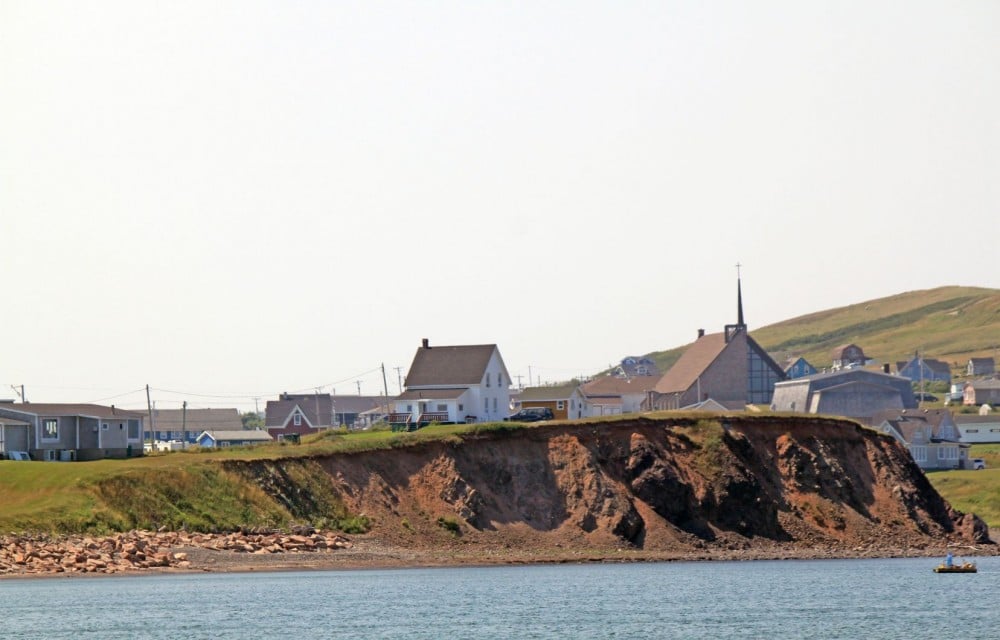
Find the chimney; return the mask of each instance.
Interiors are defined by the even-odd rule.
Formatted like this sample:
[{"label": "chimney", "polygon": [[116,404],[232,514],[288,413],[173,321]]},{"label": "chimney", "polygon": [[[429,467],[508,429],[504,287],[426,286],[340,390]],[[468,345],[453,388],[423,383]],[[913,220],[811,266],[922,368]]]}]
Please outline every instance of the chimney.
[{"label": "chimney", "polygon": [[700,338],[704,337],[705,333],[705,330],[703,329],[698,329],[697,337],[700,339]]},{"label": "chimney", "polygon": [[429,339],[423,337],[422,342],[422,347],[426,349],[430,349],[429,343]]}]

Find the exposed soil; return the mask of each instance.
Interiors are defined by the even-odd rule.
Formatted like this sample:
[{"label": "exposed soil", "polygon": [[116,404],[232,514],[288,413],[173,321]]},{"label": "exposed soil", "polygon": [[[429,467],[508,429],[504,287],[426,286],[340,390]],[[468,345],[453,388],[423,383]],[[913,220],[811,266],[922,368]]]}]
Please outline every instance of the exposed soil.
[{"label": "exposed soil", "polygon": [[289,486],[288,465],[309,465],[314,475],[326,473],[335,496],[352,512],[369,517],[373,529],[364,535],[348,535],[342,543],[267,551],[231,548],[174,537],[157,543],[170,558],[181,553],[185,564],[131,569],[138,571],[251,571],[579,562],[941,556],[949,544],[962,547],[965,556],[998,553],[982,520],[956,512],[939,495],[897,441],[848,421],[765,416],[719,416],[715,423],[690,420],[639,418],[632,420],[545,425],[533,429],[499,432],[384,451],[339,455],[310,460],[227,462],[227,466],[304,514],[318,502],[304,486]]}]

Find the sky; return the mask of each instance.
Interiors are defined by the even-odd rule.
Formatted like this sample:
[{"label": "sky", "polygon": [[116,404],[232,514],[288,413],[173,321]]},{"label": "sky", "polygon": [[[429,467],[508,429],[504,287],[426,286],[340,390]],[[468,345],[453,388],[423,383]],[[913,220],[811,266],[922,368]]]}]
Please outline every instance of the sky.
[{"label": "sky", "polygon": [[384,364],[390,396],[420,345],[497,344],[511,376],[546,383],[595,373],[626,357],[680,346],[735,321],[738,262],[749,330],[801,315],[913,290],[952,285],[1000,288],[996,246],[1000,223],[1000,3],[985,1],[539,2],[65,2],[0,0],[0,274],[5,303],[0,324],[0,396],[40,402],[90,402],[144,408],[147,384],[158,407],[260,407],[283,391],[379,394]]}]

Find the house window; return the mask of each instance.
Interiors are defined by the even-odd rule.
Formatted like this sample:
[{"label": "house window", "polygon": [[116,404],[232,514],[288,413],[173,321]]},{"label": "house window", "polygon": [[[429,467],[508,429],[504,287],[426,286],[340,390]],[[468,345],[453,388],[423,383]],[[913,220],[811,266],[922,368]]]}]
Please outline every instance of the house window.
[{"label": "house window", "polygon": [[565,401],[559,400],[561,401],[557,401],[556,408],[559,410],[563,410],[565,407]]},{"label": "house window", "polygon": [[46,440],[57,440],[59,437],[58,419],[44,419],[42,425],[42,437]]},{"label": "house window", "polygon": [[131,440],[136,440],[140,439],[140,424],[138,420],[128,420],[128,429],[127,438]]},{"label": "house window", "polygon": [[109,424],[105,422],[106,423],[102,423],[102,430],[106,431],[109,430]]},{"label": "house window", "polygon": [[485,385],[486,387],[490,387],[490,374],[491,373],[487,372],[486,377],[486,381]]},{"label": "house window", "polygon": [[437,407],[437,411],[439,412],[443,412],[447,411],[447,404],[438,404]]},{"label": "house window", "polygon": [[464,406],[463,404],[459,404],[458,407],[458,411],[460,412],[464,411]]},{"label": "house window", "polygon": [[301,425],[301,414],[297,413],[295,413],[293,417],[293,423],[296,427]]},{"label": "house window", "polygon": [[406,411],[408,412],[412,412],[412,404],[408,404],[407,406],[406,404]]},{"label": "house window", "polygon": [[489,408],[489,400],[488,398],[484,398],[484,411],[488,412]]},{"label": "house window", "polygon": [[495,396],[493,399],[493,411],[495,412],[497,411],[498,403],[497,399]]},{"label": "house window", "polygon": [[967,428],[966,433],[977,433],[980,431],[977,429],[968,429]]},{"label": "house window", "polygon": [[926,453],[927,455],[926,447],[922,446],[915,446],[911,448],[911,452],[915,461],[918,462],[926,462]]}]

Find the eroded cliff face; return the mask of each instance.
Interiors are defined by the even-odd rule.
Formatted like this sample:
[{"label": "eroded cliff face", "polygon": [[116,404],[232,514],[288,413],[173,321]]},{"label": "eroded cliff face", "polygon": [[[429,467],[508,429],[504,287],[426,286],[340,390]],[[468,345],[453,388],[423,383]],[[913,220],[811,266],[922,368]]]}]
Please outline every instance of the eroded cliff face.
[{"label": "eroded cliff face", "polygon": [[700,421],[645,418],[544,426],[394,450],[327,457],[316,461],[330,476],[333,490],[351,511],[371,517],[374,534],[400,545],[422,546],[457,536],[465,543],[493,543],[509,549],[564,548],[571,545],[589,549],[634,548],[659,551],[751,547],[755,545],[822,545],[845,548],[938,547],[945,540],[974,544],[989,542],[987,528],[978,518],[953,512],[895,440],[845,421],[758,416],[729,416]]}]

